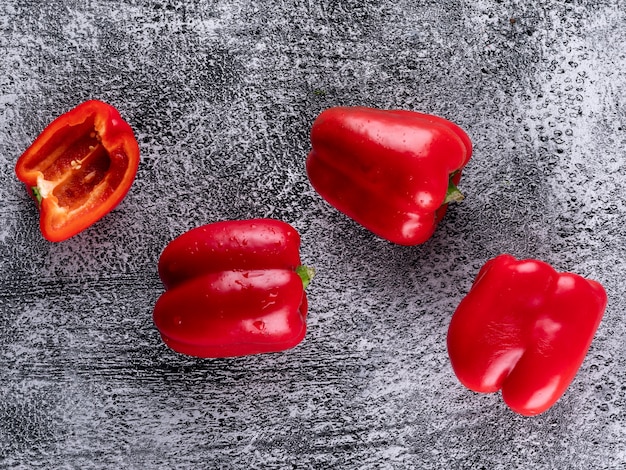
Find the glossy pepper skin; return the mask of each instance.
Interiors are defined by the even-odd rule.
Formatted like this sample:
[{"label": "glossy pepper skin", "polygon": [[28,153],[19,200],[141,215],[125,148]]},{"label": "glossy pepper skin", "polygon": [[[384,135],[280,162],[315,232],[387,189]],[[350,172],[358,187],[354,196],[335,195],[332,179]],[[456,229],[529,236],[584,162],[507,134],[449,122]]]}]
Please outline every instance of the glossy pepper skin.
[{"label": "glossy pepper skin", "polygon": [[444,215],[450,201],[463,199],[457,188],[463,170],[472,155],[472,145],[469,137],[458,125],[440,117],[404,110],[384,110],[361,107],[337,107],[324,110],[313,123],[310,136],[312,147],[306,161],[308,177],[314,189],[330,204],[381,238],[403,245],[421,244],[430,238]]},{"label": "glossy pepper skin", "polygon": [[453,370],[462,384],[473,391],[486,393],[501,390],[503,399],[512,410],[522,415],[530,416],[539,414],[551,407],[563,394],[575,376],[583,361],[604,313],[607,303],[606,291],[598,282],[570,273],[560,273],[544,262],[530,259],[518,260],[509,255],[501,255],[489,261],[482,267],[467,296],[461,301],[450,322],[447,340],[448,351]]},{"label": "glossy pepper skin", "polygon": [[255,219],[217,222],[192,229],[170,242],[161,255],[158,264],[159,274],[166,289],[155,305],[153,319],[165,344],[175,351],[187,355],[205,358],[229,357],[282,351],[294,347],[302,341],[306,332],[307,298],[304,290],[313,272],[302,266],[299,253],[300,237],[296,230],[287,223],[271,219]]},{"label": "glossy pepper skin", "polygon": [[91,100],[79,105],[51,122],[17,161],[15,169],[17,177],[25,184],[29,193],[37,203],[40,211],[40,226],[42,234],[47,240],[56,242],[66,240],[87,228],[106,215],[118,205],[128,192],[135,178],[139,162],[139,148],[131,127],[122,118],[115,108],[101,101]]}]

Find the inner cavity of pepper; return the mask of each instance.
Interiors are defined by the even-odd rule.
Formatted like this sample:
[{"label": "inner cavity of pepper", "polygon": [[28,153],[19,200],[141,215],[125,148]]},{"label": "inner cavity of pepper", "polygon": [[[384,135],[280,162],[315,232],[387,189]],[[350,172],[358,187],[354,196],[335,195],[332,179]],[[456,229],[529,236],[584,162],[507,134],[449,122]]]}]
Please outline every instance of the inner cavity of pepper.
[{"label": "inner cavity of pepper", "polygon": [[111,159],[109,154],[102,144],[94,125],[93,117],[80,124],[65,127],[57,132],[41,149],[34,169],[38,171],[43,175],[38,182],[38,188],[43,198],[51,194],[56,197],[58,206],[69,210],[82,206],[94,190],[104,179],[111,165]]}]

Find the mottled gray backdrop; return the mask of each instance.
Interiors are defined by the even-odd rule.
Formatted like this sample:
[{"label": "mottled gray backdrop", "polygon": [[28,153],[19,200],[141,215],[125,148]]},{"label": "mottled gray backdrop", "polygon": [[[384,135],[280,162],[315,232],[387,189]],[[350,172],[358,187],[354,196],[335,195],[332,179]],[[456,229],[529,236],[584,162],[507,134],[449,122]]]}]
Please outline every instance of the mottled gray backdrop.
[{"label": "mottled gray backdrop", "polygon": [[[295,468],[397,469],[623,468],[626,464],[625,252],[626,0],[206,0],[4,0],[0,1],[0,467],[4,468],[213,468],[270,469]],[[225,360],[196,360],[172,353],[162,343],[151,321],[152,306],[163,289],[156,273],[157,258],[167,242],[187,229],[216,220],[271,216],[293,224],[302,234],[302,259],[319,270],[310,288],[309,333],[302,344],[286,353]],[[609,307],[585,362],[564,397],[544,415],[528,419],[511,413],[498,394],[480,395],[464,390],[451,371],[444,343],[451,315],[485,260],[504,252],[520,257],[534,257],[603,282],[609,296]],[[400,247],[381,241],[327,205],[310,187],[304,169],[310,125],[320,111],[339,104],[409,109],[441,115],[466,128],[476,147],[460,186],[467,200],[451,208],[432,239],[420,247]],[[117,210],[80,235],[56,245],[41,238],[36,208],[13,173],[17,158],[52,119],[90,97],[113,104],[136,131],[142,154],[137,180]]]}]

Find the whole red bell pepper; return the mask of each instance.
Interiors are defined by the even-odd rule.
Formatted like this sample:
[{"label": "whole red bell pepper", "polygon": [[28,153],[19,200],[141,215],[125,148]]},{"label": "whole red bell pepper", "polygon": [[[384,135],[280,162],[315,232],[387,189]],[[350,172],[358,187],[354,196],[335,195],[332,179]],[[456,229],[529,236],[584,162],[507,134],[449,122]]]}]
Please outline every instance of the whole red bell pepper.
[{"label": "whole red bell pepper", "polygon": [[572,273],[560,273],[544,262],[530,259],[518,260],[509,255],[501,255],[485,263],[467,295],[461,302],[450,321],[447,343],[451,365],[460,382],[471,390],[479,392],[494,392],[502,389],[503,399],[514,412],[529,416],[539,414],[551,407],[563,394],[575,376],[583,361],[606,308],[607,296],[601,284]]},{"label": "whole red bell pepper", "polygon": [[324,110],[313,123],[311,133],[312,148],[306,162],[307,173],[313,187],[327,202],[378,236],[400,245],[416,245],[424,242],[431,237],[445,213],[449,202],[462,199],[462,195],[456,186],[459,182],[462,170],[471,158],[472,144],[466,133],[457,125],[440,117],[404,110],[384,110],[361,107],[337,107]]},{"label": "whole red bell pepper", "polygon": [[306,333],[307,301],[305,289],[313,273],[311,269],[302,266],[299,253],[300,237],[296,230],[287,223],[270,219],[255,219],[217,222],[192,229],[170,242],[161,255],[158,264],[159,273],[166,290],[157,301],[153,314],[154,322],[167,346],[179,353],[206,358],[239,356],[280,351],[294,347],[302,341]]},{"label": "whole red bell pepper", "polygon": [[131,127],[122,118],[115,108],[101,101],[91,100],[79,105],[50,123],[18,160],[15,169],[18,179],[25,183],[29,193],[37,203],[40,210],[40,226],[43,236],[49,241],[61,241],[69,238],[89,227],[116,207],[125,196],[135,178],[139,162],[139,148]]}]

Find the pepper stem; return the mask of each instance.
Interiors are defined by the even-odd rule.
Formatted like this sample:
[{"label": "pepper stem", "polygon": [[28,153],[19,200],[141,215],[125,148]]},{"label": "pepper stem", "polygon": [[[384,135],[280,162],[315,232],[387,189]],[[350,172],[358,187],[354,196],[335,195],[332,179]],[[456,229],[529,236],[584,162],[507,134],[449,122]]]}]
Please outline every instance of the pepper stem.
[{"label": "pepper stem", "polygon": [[301,279],[303,284],[304,289],[306,289],[315,275],[315,269],[307,266],[302,265],[297,267],[295,271]]},{"label": "pepper stem", "polygon": [[42,200],[43,198],[39,189],[37,186],[33,186],[35,187],[31,187],[32,193],[37,202],[39,206],[41,206]]},{"label": "pepper stem", "polygon": [[453,177],[456,173],[451,173],[449,180],[448,190],[447,188],[446,196],[444,200],[443,205],[447,204],[451,202],[459,202],[464,199],[464,195],[453,182]]}]

